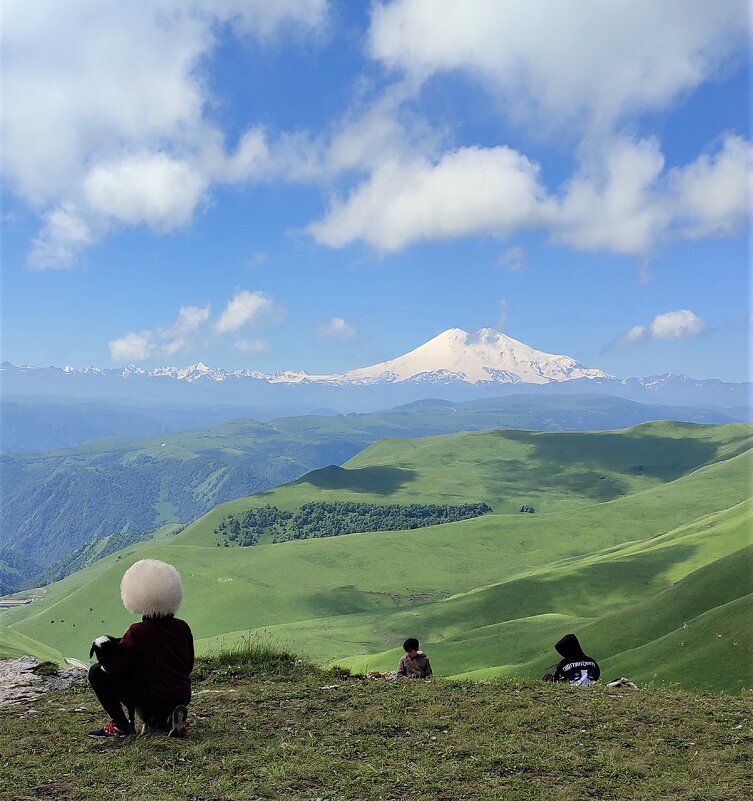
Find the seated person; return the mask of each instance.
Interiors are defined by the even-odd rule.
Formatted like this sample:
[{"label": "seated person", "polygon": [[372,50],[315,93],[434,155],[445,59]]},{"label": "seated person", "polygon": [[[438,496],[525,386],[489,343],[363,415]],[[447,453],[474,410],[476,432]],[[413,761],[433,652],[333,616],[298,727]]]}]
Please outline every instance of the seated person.
[{"label": "seated person", "polygon": [[403,644],[405,654],[400,660],[395,675],[395,679],[424,679],[432,676],[432,669],[427,655],[419,650],[419,641],[414,638],[409,638]]},{"label": "seated person", "polygon": [[596,661],[592,657],[585,655],[575,634],[567,634],[555,644],[555,649],[564,658],[557,664],[554,674],[549,676],[548,680],[568,682],[572,685],[583,686],[591,686],[597,681],[600,675],[600,669]]},{"label": "seated person", "polygon": [[[125,606],[131,613],[142,615],[142,621],[132,624],[119,641],[101,637],[92,645],[100,660],[89,669],[89,681],[99,701],[112,720],[101,728],[88,733],[92,738],[119,737],[134,733],[134,713],[137,708],[148,724],[175,737],[185,737],[187,709],[191,696],[190,674],[194,663],[194,647],[192,633],[187,623],[175,617],[183,598],[183,589],[180,575],[174,566],[157,560],[148,559],[137,562],[126,571],[121,582],[121,597]],[[103,647],[106,640],[114,647]]]}]

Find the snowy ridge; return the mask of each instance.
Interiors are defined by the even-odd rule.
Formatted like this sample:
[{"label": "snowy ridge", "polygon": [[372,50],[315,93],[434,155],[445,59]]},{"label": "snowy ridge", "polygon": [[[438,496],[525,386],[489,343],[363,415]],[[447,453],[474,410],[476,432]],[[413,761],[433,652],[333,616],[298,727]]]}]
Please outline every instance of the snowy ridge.
[{"label": "snowy ridge", "polygon": [[[406,354],[382,363],[337,374],[316,375],[301,371],[282,371],[272,375],[248,369],[228,371],[199,362],[184,368],[164,367],[147,370],[131,365],[113,369],[104,369],[88,366],[78,370],[68,365],[61,371],[68,375],[123,377],[165,377],[187,382],[222,382],[232,378],[248,378],[279,384],[373,385],[407,382],[426,384],[442,384],[458,382],[473,384],[516,384],[520,383],[543,384],[581,378],[612,379],[610,375],[599,369],[585,368],[570,357],[542,352],[488,327],[471,334],[459,328],[451,328]],[[7,369],[14,366],[4,363],[0,369]],[[33,370],[37,368],[24,367],[13,369]],[[38,368],[53,371],[59,368]]]},{"label": "snowy ridge", "polygon": [[542,384],[554,381],[564,381],[579,378],[613,378],[602,370],[585,368],[569,357],[540,351],[490,328],[483,328],[473,335],[457,327],[446,331],[403,356],[369,367],[357,369],[334,375],[303,375],[309,381],[364,384],[409,381],[462,381],[470,383],[525,383]]}]

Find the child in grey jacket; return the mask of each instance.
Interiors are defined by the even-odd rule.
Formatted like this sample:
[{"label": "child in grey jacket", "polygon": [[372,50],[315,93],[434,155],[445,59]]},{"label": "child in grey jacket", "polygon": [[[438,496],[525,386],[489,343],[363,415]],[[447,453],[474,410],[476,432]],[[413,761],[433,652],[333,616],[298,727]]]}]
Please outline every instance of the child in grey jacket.
[{"label": "child in grey jacket", "polygon": [[395,679],[424,679],[429,678],[433,675],[432,670],[428,656],[419,650],[419,641],[414,638],[409,638],[403,644],[405,654],[400,660],[395,675]]}]

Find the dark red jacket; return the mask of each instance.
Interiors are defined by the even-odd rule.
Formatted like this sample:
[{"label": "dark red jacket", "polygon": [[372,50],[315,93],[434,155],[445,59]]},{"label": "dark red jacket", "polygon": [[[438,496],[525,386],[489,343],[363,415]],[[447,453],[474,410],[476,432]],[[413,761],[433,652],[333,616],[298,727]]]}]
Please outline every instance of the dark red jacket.
[{"label": "dark red jacket", "polygon": [[145,689],[153,698],[187,704],[191,694],[190,674],[194,664],[194,648],[192,632],[186,622],[171,615],[162,617],[144,617],[141,622],[132,624],[123,636],[116,652],[103,666],[108,673],[117,674],[133,673],[143,680]]}]

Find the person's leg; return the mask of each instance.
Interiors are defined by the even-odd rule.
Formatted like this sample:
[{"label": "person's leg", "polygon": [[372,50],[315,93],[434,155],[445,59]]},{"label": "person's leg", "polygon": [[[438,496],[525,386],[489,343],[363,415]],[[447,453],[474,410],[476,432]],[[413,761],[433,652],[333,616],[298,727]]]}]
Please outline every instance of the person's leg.
[{"label": "person's leg", "polygon": [[132,677],[109,674],[104,671],[98,663],[91,667],[88,674],[89,682],[100,703],[115,725],[122,732],[129,732],[133,729],[132,721],[128,719],[124,713],[123,703],[129,710],[133,709],[134,697],[134,690]]},{"label": "person's leg", "polygon": [[165,732],[174,737],[184,737],[186,733],[187,703],[189,699],[185,699],[186,703],[148,697],[142,700],[142,712],[149,725],[157,730]]}]

